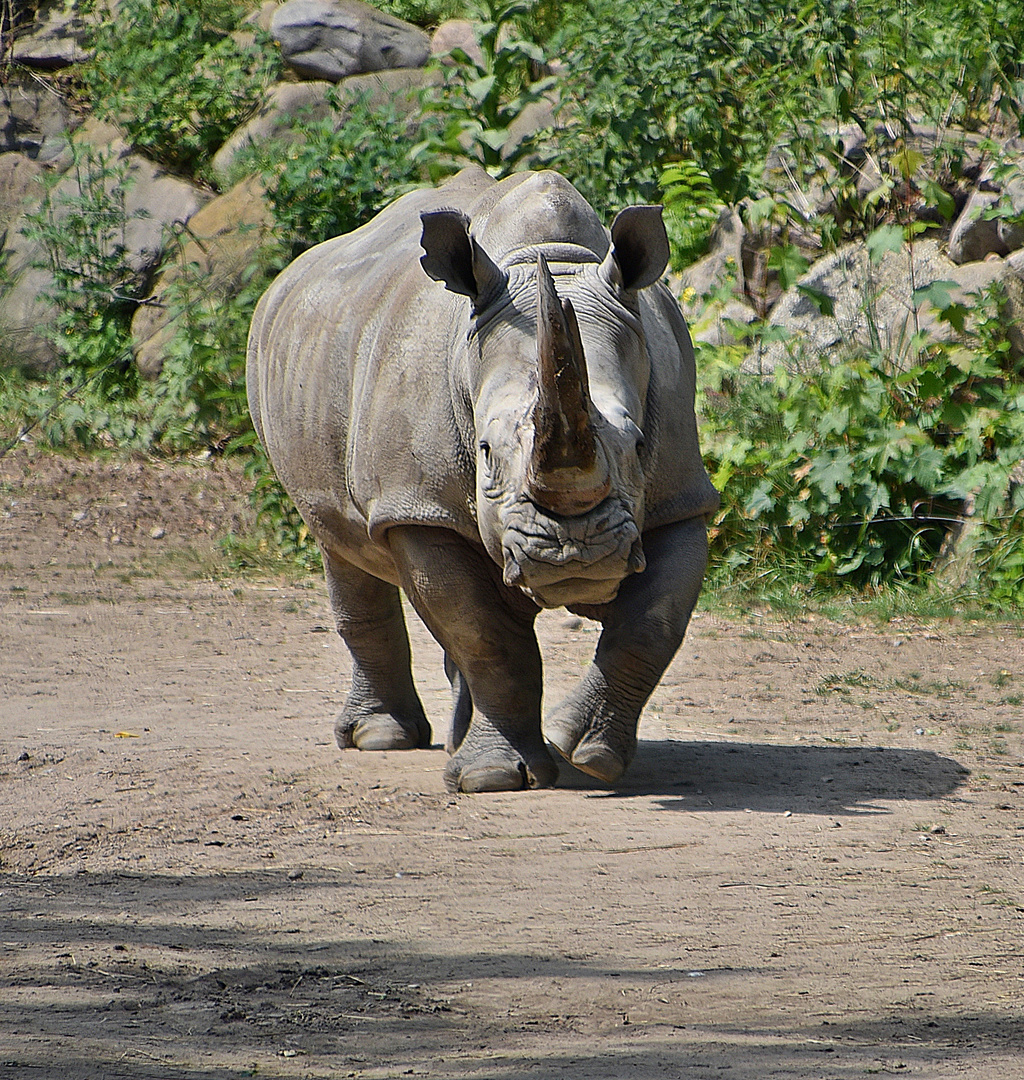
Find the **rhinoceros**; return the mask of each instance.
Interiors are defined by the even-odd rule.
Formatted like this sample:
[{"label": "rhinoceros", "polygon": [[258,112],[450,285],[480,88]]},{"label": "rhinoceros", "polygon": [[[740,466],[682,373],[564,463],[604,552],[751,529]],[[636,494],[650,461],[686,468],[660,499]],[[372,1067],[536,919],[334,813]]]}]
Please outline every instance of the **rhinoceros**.
[{"label": "rhinoceros", "polygon": [[[474,793],[554,785],[559,773],[545,741],[577,768],[607,782],[616,782],[635,755],[640,712],[681,642],[705,574],[708,516],[719,503],[699,455],[694,407],[694,357],[683,315],[660,281],[670,252],[659,206],[622,209],[608,231],[576,188],[554,171],[518,173],[500,182],[473,167],[437,189],[408,192],[357,230],[311,248],[284,270],[260,300],[250,328],[247,375],[251,417],[269,458],[321,549],[333,617],[352,657],[351,691],[335,726],[339,745],[367,750],[427,747],[432,733],[412,679],[400,588],[444,650],[454,700],[444,778],[449,789]],[[574,692],[541,723],[542,667],[534,626],[540,608],[563,607],[603,623],[595,657]]]}]

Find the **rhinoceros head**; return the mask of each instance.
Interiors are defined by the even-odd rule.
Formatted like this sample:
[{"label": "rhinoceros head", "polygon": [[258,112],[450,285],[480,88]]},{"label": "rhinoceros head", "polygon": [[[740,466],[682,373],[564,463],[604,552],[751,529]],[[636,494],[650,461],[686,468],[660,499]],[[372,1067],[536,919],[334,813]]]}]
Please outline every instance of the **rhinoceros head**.
[{"label": "rhinoceros head", "polygon": [[637,292],[662,276],[669,250],[659,207],[630,207],[615,218],[606,256],[571,242],[528,245],[495,262],[473,234],[468,216],[453,210],[423,214],[423,268],[452,291],[470,296],[474,310],[461,382],[468,390],[476,445],[477,518],[483,545],[503,570],[505,583],[519,587],[543,607],[600,605],[613,599],[625,577],[646,567],[640,538],[644,517],[643,427],[650,363],[640,319]]}]

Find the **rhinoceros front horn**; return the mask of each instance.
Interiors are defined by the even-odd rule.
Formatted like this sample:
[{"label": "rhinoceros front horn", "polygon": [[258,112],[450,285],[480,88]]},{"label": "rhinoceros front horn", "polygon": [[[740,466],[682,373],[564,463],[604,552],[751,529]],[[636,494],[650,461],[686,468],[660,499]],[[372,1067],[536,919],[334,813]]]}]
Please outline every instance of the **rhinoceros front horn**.
[{"label": "rhinoceros front horn", "polygon": [[545,257],[538,253],[537,277],[538,291],[538,398],[533,415],[534,440],[527,480],[528,492],[532,500],[548,510],[565,515],[582,515],[597,505],[609,494],[610,482],[607,461],[591,421],[587,370],[578,323],[570,300],[559,300]]}]

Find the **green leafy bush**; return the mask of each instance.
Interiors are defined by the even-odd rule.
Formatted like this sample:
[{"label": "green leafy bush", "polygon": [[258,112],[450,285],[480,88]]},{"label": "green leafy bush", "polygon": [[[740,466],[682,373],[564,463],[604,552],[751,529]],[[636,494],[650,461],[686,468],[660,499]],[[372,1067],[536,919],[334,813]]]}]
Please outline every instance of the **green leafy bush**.
[{"label": "green leafy bush", "polygon": [[[705,403],[702,436],[711,479],[723,493],[723,506],[712,527],[712,548],[720,574],[805,576],[826,587],[844,583],[861,587],[926,582],[950,529],[970,513],[982,526],[986,556],[979,564],[991,587],[996,582],[1019,603],[1024,603],[1024,581],[1011,578],[1020,550],[1020,505],[1007,506],[1008,477],[1024,454],[1024,385],[1019,364],[1009,357],[995,298],[988,298],[989,313],[967,343],[936,344],[904,363],[877,352],[840,359],[817,358],[796,373],[778,369],[770,379],[738,371],[746,350],[701,348]],[[1015,520],[1019,538],[1010,543],[1007,522]]]},{"label": "green leafy bush", "polygon": [[705,252],[711,231],[724,204],[717,198],[710,179],[702,169],[691,161],[677,161],[663,168],[659,180],[664,208],[664,218],[672,252],[672,267],[678,271],[696,262]]},{"label": "green leafy bush", "polygon": [[466,5],[460,0],[380,0],[374,6],[387,13],[420,27],[435,27],[449,19],[462,17]]},{"label": "green leafy bush", "polygon": [[228,0],[120,0],[114,19],[99,21],[92,45],[96,58],[83,70],[87,93],[96,114],[121,126],[136,148],[167,167],[187,173],[200,171],[220,145],[262,102],[266,88],[281,74],[280,52],[258,36],[256,46],[247,49],[230,35],[248,6]]},{"label": "green leafy bush", "polygon": [[65,377],[90,379],[109,397],[123,397],[134,389],[134,375],[126,349],[131,315],[144,281],[130,263],[125,239],[131,218],[126,209],[126,197],[131,181],[127,165],[114,154],[71,143],[72,166],[66,176],[52,175],[46,179],[46,194],[40,208],[26,215],[23,233],[41,247],[42,255],[35,265],[51,274],[52,286],[46,296],[56,305],[56,317],[49,330],[62,357]]},{"label": "green leafy bush", "polygon": [[291,256],[324,240],[353,230],[366,222],[397,195],[428,180],[426,160],[413,160],[411,153],[421,136],[421,128],[403,116],[394,104],[374,104],[366,97],[347,102],[334,93],[329,96],[333,114],[322,120],[300,124],[301,138],[283,151],[272,148],[263,156],[261,167],[275,223],[275,234]]},{"label": "green leafy bush", "polygon": [[556,161],[597,205],[618,206],[641,200],[655,202],[662,167],[680,159],[694,162],[708,177],[719,200],[735,203],[757,187],[768,154],[794,119],[816,113],[809,99],[816,93],[815,35],[808,31],[807,7],[798,0],[727,2],[683,6],[670,0],[651,0],[641,5],[625,5],[612,0],[591,0],[575,25],[568,56],[568,101]]},{"label": "green leafy bush", "polygon": [[546,58],[541,46],[521,33],[520,20],[535,10],[536,4],[503,0],[474,0],[466,5],[475,22],[480,59],[475,59],[459,47],[433,60],[442,77],[441,89],[429,88],[423,94],[423,111],[439,121],[429,129],[419,151],[432,153],[441,163],[450,163],[451,170],[473,160],[498,178],[508,175],[536,149],[533,139],[518,134],[514,125],[528,107],[543,100],[558,82],[554,76],[543,74]]}]

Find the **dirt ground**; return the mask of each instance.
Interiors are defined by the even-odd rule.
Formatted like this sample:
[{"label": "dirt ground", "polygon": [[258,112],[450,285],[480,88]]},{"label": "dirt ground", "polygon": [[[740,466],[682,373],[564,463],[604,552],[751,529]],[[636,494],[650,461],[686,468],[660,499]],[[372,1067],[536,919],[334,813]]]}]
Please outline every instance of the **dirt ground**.
[{"label": "dirt ground", "polygon": [[[702,613],[643,717],[639,758],[615,789],[573,773],[555,791],[452,797],[442,786],[443,749],[366,755],[334,746],[331,724],[346,691],[347,658],[333,632],[322,582],[234,576],[219,556],[218,537],[252,528],[240,472],[219,462],[96,464],[20,451],[0,461],[0,1078],[67,1080],[385,1077],[841,1079],[872,1074],[1014,1080],[1024,1076],[1024,634],[1012,623],[866,624]],[[550,702],[578,675],[596,643],[596,627],[562,613],[544,613],[541,628]],[[422,696],[441,742],[449,699],[437,648],[414,620],[413,641]]]}]

